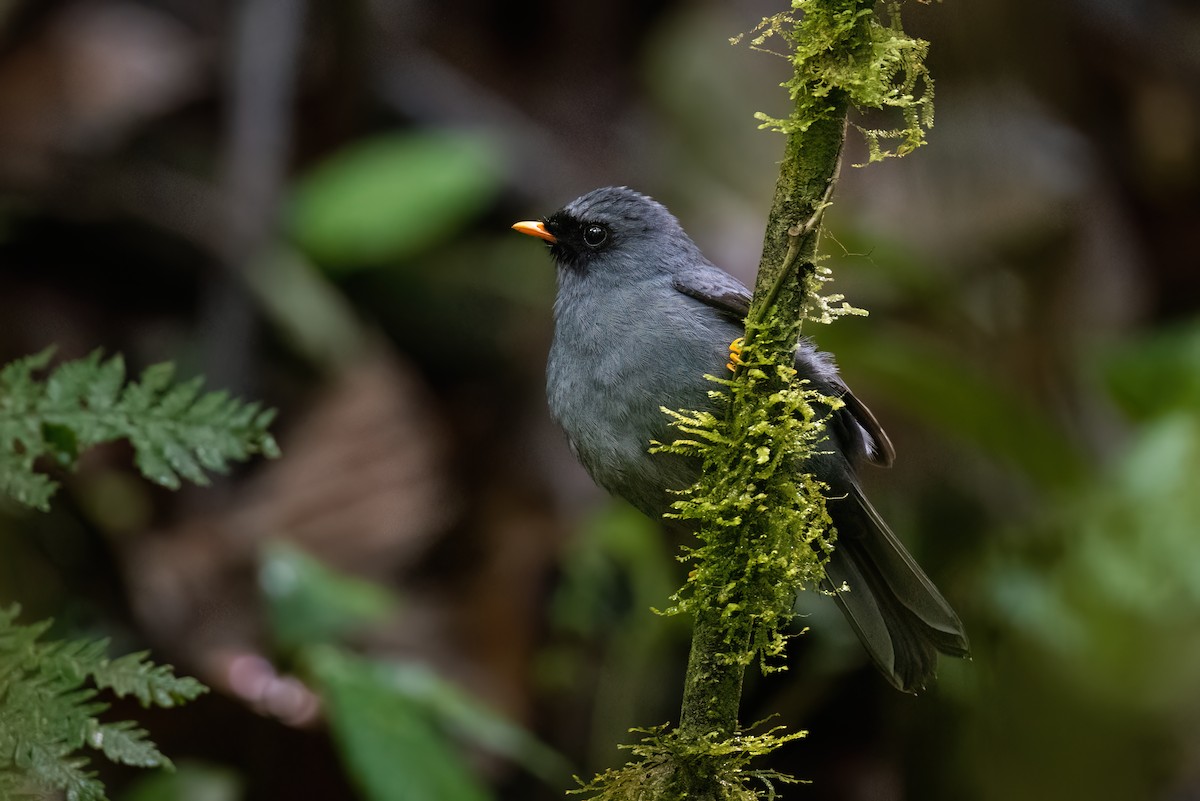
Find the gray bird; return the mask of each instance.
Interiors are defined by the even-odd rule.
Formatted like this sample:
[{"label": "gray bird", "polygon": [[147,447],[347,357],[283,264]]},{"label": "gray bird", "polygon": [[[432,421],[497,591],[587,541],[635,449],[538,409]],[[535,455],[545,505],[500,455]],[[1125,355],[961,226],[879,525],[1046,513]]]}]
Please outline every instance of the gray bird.
[{"label": "gray bird", "polygon": [[[554,306],[555,331],[548,360],[547,389],[550,411],[566,434],[570,447],[596,482],[657,520],[669,508],[671,490],[688,487],[696,480],[700,464],[684,456],[647,453],[650,442],[672,440],[662,407],[701,410],[714,408],[705,374],[720,375],[732,341],[741,336],[751,294],[739,281],[707,260],[664,205],[626,187],[607,187],[587,193],[543,220],[516,223],[514,230],[546,240],[557,266],[557,294]],[[842,398],[844,406],[832,414],[822,452],[801,467],[829,485],[828,509],[839,535],[827,569],[830,590],[872,659],[890,683],[906,693],[923,689],[936,671],[936,651],[966,657],[969,645],[960,619],[862,493],[856,472],[862,463],[890,466],[894,456],[892,445],[873,414],[847,389],[830,357],[802,339],[794,366],[821,393]]]}]

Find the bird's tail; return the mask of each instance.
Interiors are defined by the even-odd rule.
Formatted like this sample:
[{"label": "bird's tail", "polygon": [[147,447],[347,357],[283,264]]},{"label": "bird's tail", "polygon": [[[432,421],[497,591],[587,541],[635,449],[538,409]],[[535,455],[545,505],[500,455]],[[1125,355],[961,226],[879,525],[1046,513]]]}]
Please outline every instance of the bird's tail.
[{"label": "bird's tail", "polygon": [[960,618],[855,485],[844,498],[830,499],[830,512],[837,525],[838,535],[827,569],[828,587],[875,664],[895,687],[907,693],[921,691],[936,673],[937,651],[959,657],[968,656],[969,644]]}]

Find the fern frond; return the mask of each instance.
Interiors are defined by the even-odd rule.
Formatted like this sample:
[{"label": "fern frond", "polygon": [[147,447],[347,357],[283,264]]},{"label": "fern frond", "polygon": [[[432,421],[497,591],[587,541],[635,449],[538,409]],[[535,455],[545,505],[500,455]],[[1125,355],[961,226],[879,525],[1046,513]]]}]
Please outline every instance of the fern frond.
[{"label": "fern frond", "polygon": [[153,664],[147,660],[148,652],[140,652],[122,656],[113,660],[104,660],[92,666],[91,675],[100,689],[110,688],[119,697],[133,696],[137,698],[143,707],[155,706],[169,708],[193,700],[207,690],[204,686],[191,677],[176,677],[169,666]]},{"label": "fern frond", "polygon": [[123,721],[102,724],[91,719],[87,742],[90,747],[100,750],[112,762],[143,768],[165,767],[169,769],[173,768],[173,763],[159,751],[155,744],[148,739],[149,733],[132,721]]},{"label": "fern frond", "polygon": [[174,367],[169,362],[148,367],[138,380],[126,383],[126,369],[121,355],[104,360],[98,350],[84,358],[61,363],[43,379],[34,374],[47,368],[53,348],[8,364],[0,372],[0,492],[24,504],[44,511],[58,484],[35,469],[35,461],[44,457],[67,469],[73,467],[82,451],[101,443],[125,438],[135,448],[135,465],[148,480],[176,490],[184,480],[201,485],[209,484],[208,473],[224,473],[231,462],[244,460],[258,452],[272,459],[280,452],[268,429],[275,410],[264,410],[258,403],[244,403],[222,391],[202,392],[202,378],[174,384]]},{"label": "fern frond", "polygon": [[106,640],[41,641],[50,624],[46,620],[28,626],[16,624],[17,608],[0,609],[0,798],[17,798],[43,790],[61,790],[76,801],[105,801],[104,788],[89,770],[85,747],[99,752],[112,761],[134,766],[172,768],[171,763],[133,721],[106,722],[99,719],[111,706],[98,698],[101,690],[110,689],[119,696],[136,696],[143,704],[170,707],[199,696],[207,689],[191,678],[175,676],[170,667],[151,664],[143,652],[110,660],[106,656]]}]

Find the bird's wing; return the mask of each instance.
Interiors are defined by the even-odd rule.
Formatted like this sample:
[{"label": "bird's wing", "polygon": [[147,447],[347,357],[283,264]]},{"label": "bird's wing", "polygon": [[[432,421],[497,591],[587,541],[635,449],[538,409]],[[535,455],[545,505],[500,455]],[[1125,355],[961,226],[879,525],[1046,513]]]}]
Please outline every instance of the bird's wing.
[{"label": "bird's wing", "polygon": [[676,290],[720,311],[739,325],[743,324],[750,307],[751,293],[743,284],[731,275],[713,266],[707,268],[689,271],[686,275],[679,275],[674,278],[673,285]]},{"label": "bird's wing", "polygon": [[[673,287],[681,293],[700,301],[717,310],[739,325],[743,324],[750,307],[751,293],[739,280],[717,267],[706,263],[673,278]],[[867,458],[874,464],[885,467],[891,466],[895,457],[895,451],[889,437],[868,407],[854,395],[835,370],[831,370],[832,382],[838,394],[845,403],[845,409],[868,437]]]},{"label": "bird's wing", "polygon": [[839,378],[840,385],[844,390],[840,396],[845,405],[844,407],[868,436],[871,444],[867,454],[870,462],[880,467],[891,467],[895,458],[895,449],[886,432],[870,410]]}]

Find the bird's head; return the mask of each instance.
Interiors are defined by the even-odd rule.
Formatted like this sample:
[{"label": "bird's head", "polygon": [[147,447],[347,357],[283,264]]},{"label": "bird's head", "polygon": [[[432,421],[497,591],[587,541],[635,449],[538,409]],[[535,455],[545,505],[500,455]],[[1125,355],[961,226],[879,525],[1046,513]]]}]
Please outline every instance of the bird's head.
[{"label": "bird's head", "polygon": [[540,238],[549,243],[552,256],[560,267],[583,272],[602,270],[608,273],[625,273],[667,270],[700,257],[696,247],[675,218],[664,206],[651,198],[626,187],[605,187],[588,192],[542,220],[519,222],[512,226],[518,232]]}]

